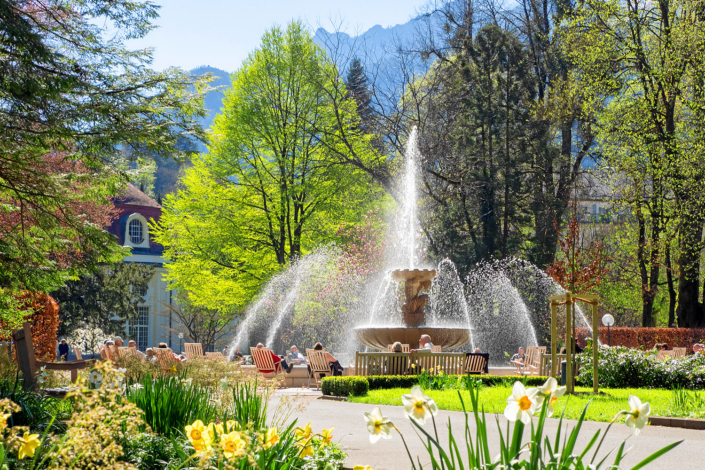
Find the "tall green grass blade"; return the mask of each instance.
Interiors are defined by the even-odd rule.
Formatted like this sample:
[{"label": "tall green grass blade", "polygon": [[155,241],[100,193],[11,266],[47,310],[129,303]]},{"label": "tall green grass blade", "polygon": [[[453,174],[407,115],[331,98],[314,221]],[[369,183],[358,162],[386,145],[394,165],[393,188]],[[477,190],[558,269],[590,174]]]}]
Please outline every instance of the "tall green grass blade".
[{"label": "tall green grass blade", "polygon": [[630,470],[638,470],[644,467],[658,458],[671,450],[682,443],[684,441],[682,440],[666,446],[652,454],[644,459]]}]

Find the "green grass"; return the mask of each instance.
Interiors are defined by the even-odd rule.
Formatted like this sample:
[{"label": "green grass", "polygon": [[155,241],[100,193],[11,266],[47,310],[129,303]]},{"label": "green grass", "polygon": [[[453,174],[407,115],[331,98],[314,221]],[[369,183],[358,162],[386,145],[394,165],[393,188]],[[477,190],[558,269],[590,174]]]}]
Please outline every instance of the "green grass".
[{"label": "green grass", "polygon": [[[649,402],[651,406],[651,414],[655,416],[688,417],[705,418],[705,407],[687,405],[680,408],[674,403],[674,391],[657,389],[600,389],[606,395],[585,395],[563,396],[554,406],[554,417],[559,417],[565,408],[565,417],[569,419],[577,419],[588,401],[592,400],[586,416],[586,420],[607,422],[611,421],[618,412],[628,407],[627,400],[630,395],[635,395],[645,402]],[[481,387],[479,400],[486,413],[503,413],[512,388],[503,386]],[[401,395],[409,393],[409,389],[396,388],[370,391],[366,396],[349,398],[351,402],[402,406]],[[439,391],[429,390],[424,393],[432,398],[441,410],[463,411],[457,390],[447,390]],[[468,390],[460,390],[461,394],[468,411],[472,410]],[[592,389],[576,387],[576,392],[591,392]]]}]

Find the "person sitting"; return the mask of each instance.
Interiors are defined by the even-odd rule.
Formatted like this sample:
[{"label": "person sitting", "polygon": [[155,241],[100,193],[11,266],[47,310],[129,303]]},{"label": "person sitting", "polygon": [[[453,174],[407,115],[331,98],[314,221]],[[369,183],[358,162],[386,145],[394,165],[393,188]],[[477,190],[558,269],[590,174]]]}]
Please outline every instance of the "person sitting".
[{"label": "person sitting", "polygon": [[101,357],[104,359],[111,359],[112,355],[112,350],[109,348],[115,344],[114,341],[110,340],[105,340],[104,345],[100,350]]},{"label": "person sitting", "polygon": [[423,351],[433,351],[433,345],[430,336],[425,334],[420,337],[419,341],[420,349],[411,349],[410,352],[412,355],[418,352]]},{"label": "person sitting", "polygon": [[153,362],[157,359],[155,354],[152,348],[148,348],[147,347],[145,356],[147,361]]},{"label": "person sitting", "polygon": [[525,354],[524,348],[520,347],[517,354],[513,355],[510,360],[510,363],[514,365],[516,369],[517,374],[521,374],[524,366]]},{"label": "person sitting", "polygon": [[222,351],[222,353],[226,358],[230,355],[229,354],[228,346],[225,346]]},{"label": "person sitting", "polygon": [[118,347],[122,347],[124,343],[121,337],[118,336],[113,339],[114,345]]},{"label": "person sitting", "polygon": [[473,352],[476,354],[478,354],[482,352],[480,348],[478,347],[476,347]]},{"label": "person sitting", "polygon": [[297,346],[292,345],[289,352],[288,357],[288,361],[292,366],[296,364],[306,364],[306,359],[298,350]]},{"label": "person sitting", "polygon": [[403,352],[403,347],[401,343],[400,342],[396,342],[392,344],[392,352],[397,353],[399,353]]},{"label": "person sitting", "polygon": [[[172,351],[170,351],[175,360],[180,361],[180,362],[185,360],[186,359]],[[169,349],[168,345],[164,342],[160,342],[159,344],[158,342],[158,349]]]},{"label": "person sitting", "polygon": [[65,338],[62,338],[58,347],[59,353],[59,360],[62,361],[67,361],[68,359],[69,350],[69,346],[67,343]]},{"label": "person sitting", "polygon": [[[326,359],[328,362],[333,376],[341,376],[344,370],[342,366],[336,358],[329,353],[325,352],[323,347],[321,343],[317,342],[314,346],[314,351],[324,351],[325,353]],[[310,365],[308,368],[310,374]]]},{"label": "person sitting", "polygon": [[136,357],[137,357],[143,360],[147,358],[146,357],[145,354],[137,349],[137,345],[136,341],[132,340],[128,340],[128,348],[134,348],[135,353]]},{"label": "person sitting", "polygon": [[[271,355],[275,368],[274,370],[267,369],[260,370],[260,372],[265,373],[270,373],[275,372],[275,370],[284,370],[289,374],[294,366],[288,364],[282,357],[275,354],[270,350],[268,351]],[[256,347],[258,349],[263,349],[264,347],[263,343],[258,343]]]}]

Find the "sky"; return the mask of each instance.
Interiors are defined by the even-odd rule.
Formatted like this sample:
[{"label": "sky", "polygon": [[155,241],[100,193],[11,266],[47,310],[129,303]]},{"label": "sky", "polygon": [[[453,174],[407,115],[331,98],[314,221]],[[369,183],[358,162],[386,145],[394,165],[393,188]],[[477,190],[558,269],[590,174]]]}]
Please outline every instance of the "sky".
[{"label": "sky", "polygon": [[155,47],[153,68],[159,70],[173,65],[189,70],[202,65],[209,65],[231,72],[237,69],[248,53],[257,47],[264,32],[274,24],[285,25],[292,19],[300,19],[314,31],[320,26],[332,32],[336,28],[352,35],[359,34],[378,24],[384,27],[407,23],[424,4],[426,0],[156,0],[156,4],[161,4],[160,17],[154,23],[160,27],[141,40],[128,42],[128,46],[136,48]]}]

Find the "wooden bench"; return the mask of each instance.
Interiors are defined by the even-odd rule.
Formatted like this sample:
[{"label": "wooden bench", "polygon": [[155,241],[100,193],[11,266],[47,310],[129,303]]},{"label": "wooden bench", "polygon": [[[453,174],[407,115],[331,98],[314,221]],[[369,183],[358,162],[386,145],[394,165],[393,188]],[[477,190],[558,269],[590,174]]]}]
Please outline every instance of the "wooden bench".
[{"label": "wooden bench", "polygon": [[[27,389],[34,389],[36,382],[36,376],[40,368],[44,367],[46,370],[69,371],[72,383],[76,383],[78,376],[78,370],[91,366],[95,362],[92,360],[81,360],[61,362],[51,362],[37,361],[32,340],[30,323],[24,322],[22,329],[13,330],[12,335],[16,350],[18,365],[24,377],[24,387]],[[65,395],[65,392],[54,393],[53,389],[44,389],[43,392],[50,395],[59,397]]]},{"label": "wooden bench", "polygon": [[674,347],[673,350],[674,354],[673,355],[674,359],[683,358],[686,356],[687,352],[687,348],[683,347]]},{"label": "wooden bench", "polygon": [[464,374],[486,374],[488,367],[488,354],[476,353],[468,353],[466,358]]},{"label": "wooden bench", "polygon": [[408,353],[373,352],[369,353],[356,352],[355,359],[355,374],[362,376],[387,375],[396,375],[400,373],[417,374],[424,370],[431,374],[436,374],[441,370],[447,374],[464,374],[466,359],[466,353],[435,353],[427,351],[420,351],[414,354]]},{"label": "wooden bench", "polygon": [[524,364],[523,370],[524,374],[528,374],[539,375],[541,368],[541,357],[546,354],[547,349],[544,345],[540,347],[527,347]]},{"label": "wooden bench", "polygon": [[185,348],[184,354],[187,359],[190,360],[197,358],[203,358],[204,356],[201,343],[184,343],[184,350]]}]

